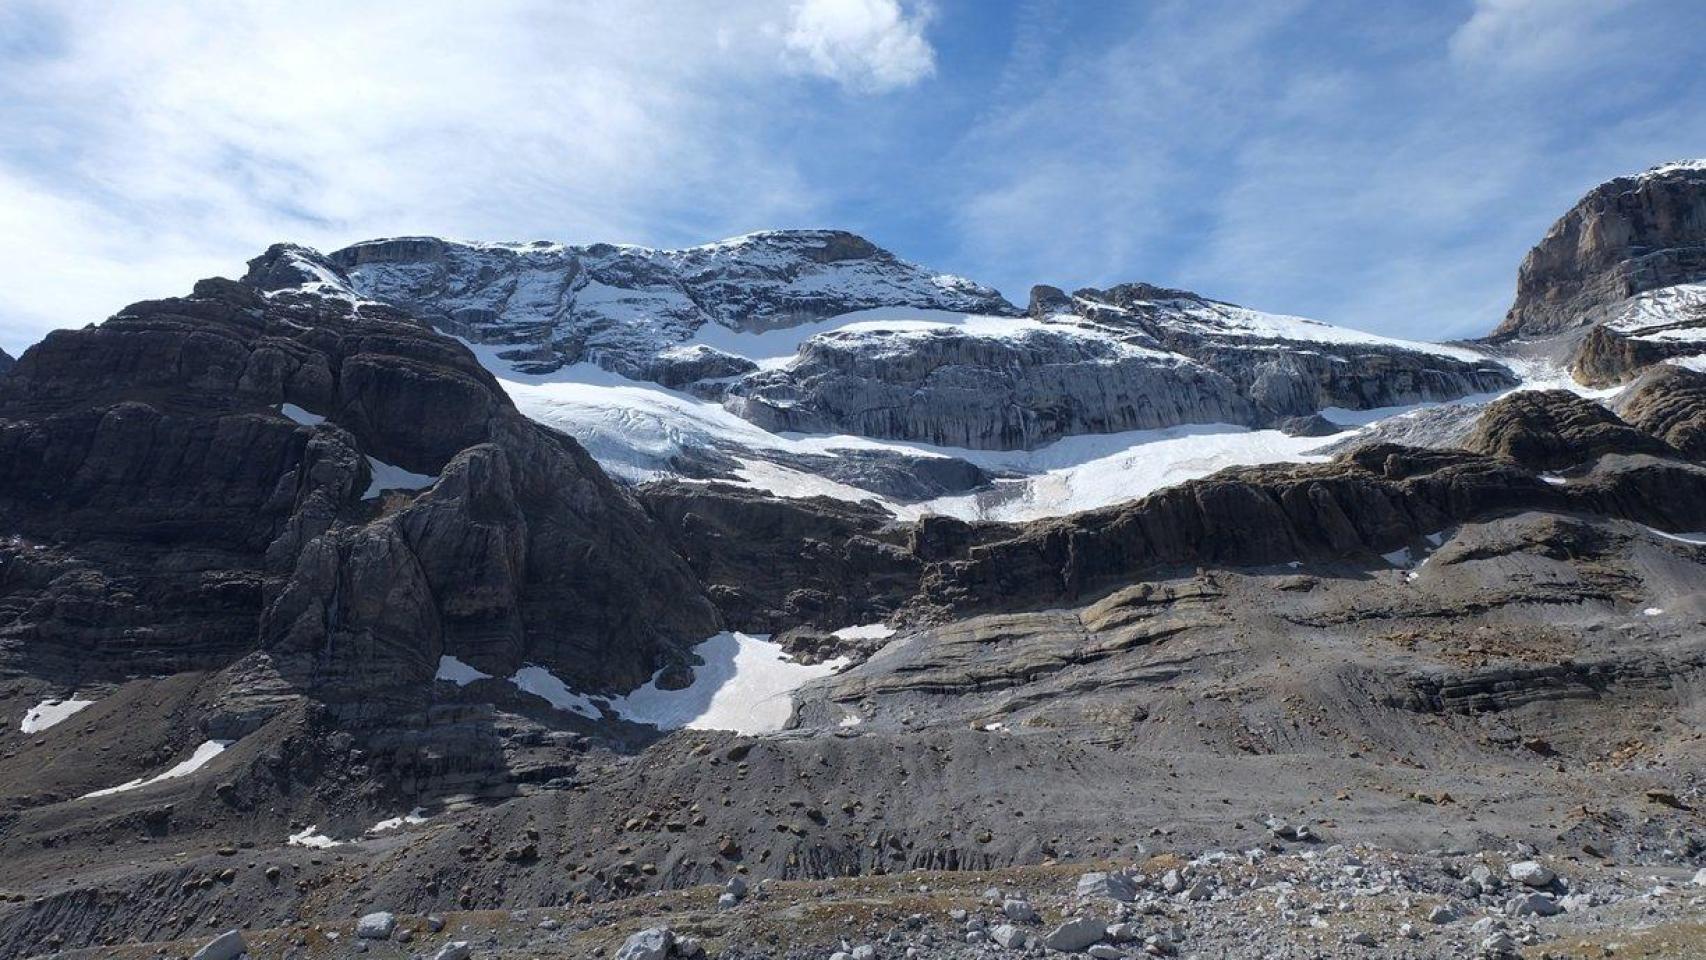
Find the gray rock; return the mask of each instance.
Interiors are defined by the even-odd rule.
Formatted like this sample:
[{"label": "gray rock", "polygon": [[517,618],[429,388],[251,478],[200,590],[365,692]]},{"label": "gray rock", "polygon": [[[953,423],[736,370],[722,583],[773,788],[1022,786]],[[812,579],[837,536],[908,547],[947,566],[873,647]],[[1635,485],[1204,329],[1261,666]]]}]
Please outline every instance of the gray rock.
[{"label": "gray rock", "polygon": [[1083,875],[1079,878],[1076,889],[1076,896],[1081,899],[1107,899],[1130,903],[1136,897],[1137,887],[1130,877],[1118,873],[1092,872]]},{"label": "gray rock", "polygon": [[629,936],[615,954],[614,960],[666,960],[674,943],[673,931],[666,927],[656,927],[642,930]]},{"label": "gray rock", "polygon": [[875,946],[868,944],[863,944],[854,947],[851,953],[851,960],[875,960],[877,953]]},{"label": "gray rock", "polygon": [[1020,922],[1035,922],[1038,918],[1037,912],[1032,904],[1027,900],[1015,898],[1004,901],[1002,905],[1002,912],[1009,920]]},{"label": "gray rock", "polygon": [[443,945],[433,956],[432,960],[470,960],[472,955],[470,945],[464,941],[453,941]]},{"label": "gray rock", "polygon": [[1427,920],[1431,923],[1442,925],[1452,923],[1459,919],[1460,915],[1454,908],[1446,905],[1439,905],[1432,908],[1427,915]]},{"label": "gray rock", "polygon": [[1042,938],[1042,943],[1046,948],[1063,952],[1077,952],[1103,940],[1106,935],[1106,922],[1093,917],[1078,917],[1066,921],[1055,928]]},{"label": "gray rock", "polygon": [[1088,955],[1099,960],[1121,960],[1125,955],[1124,951],[1111,945],[1105,944],[1096,944],[1091,946],[1085,951]]},{"label": "gray rock", "polygon": [[192,960],[236,960],[249,950],[241,930],[232,929],[221,934],[203,946],[193,955]]},{"label": "gray rock", "polygon": [[1508,869],[1508,876],[1512,880],[1533,888],[1544,888],[1550,886],[1556,879],[1555,872],[1536,861],[1528,860],[1511,864]]},{"label": "gray rock", "polygon": [[731,909],[739,905],[741,899],[732,893],[725,891],[719,895],[717,902],[717,908],[720,910],[726,910]]},{"label": "gray rock", "polygon": [[1162,889],[1169,894],[1176,894],[1182,892],[1186,886],[1186,881],[1178,869],[1169,869],[1163,876],[1161,880]]},{"label": "gray rock", "polygon": [[381,911],[364,915],[358,920],[355,930],[355,935],[361,939],[385,940],[390,938],[396,926],[396,918],[391,912]]},{"label": "gray rock", "polygon": [[1508,901],[1505,907],[1506,913],[1515,917],[1538,916],[1544,917],[1553,916],[1562,912],[1562,908],[1554,898],[1543,893],[1529,892],[1517,896]]},{"label": "gray rock", "polygon": [[989,931],[988,937],[1002,947],[1009,949],[1022,949],[1030,942],[1030,935],[1022,929],[1012,924],[1001,924]]}]

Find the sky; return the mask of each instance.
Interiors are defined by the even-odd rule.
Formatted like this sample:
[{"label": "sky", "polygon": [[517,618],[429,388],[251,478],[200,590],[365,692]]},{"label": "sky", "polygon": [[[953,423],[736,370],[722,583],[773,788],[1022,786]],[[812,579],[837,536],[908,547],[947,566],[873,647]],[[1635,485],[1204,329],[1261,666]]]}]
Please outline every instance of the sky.
[{"label": "sky", "polygon": [[131,301],[181,293],[202,276],[235,275],[271,242],[289,240],[328,250],[375,236],[426,234],[465,239],[607,241],[681,247],[765,228],[834,227],[856,231],[905,258],[993,285],[1021,305],[1036,282],[1071,288],[1140,280],[1388,334],[1434,339],[1485,334],[1508,308],[1520,257],[1577,198],[1599,181],[1706,151],[1706,38],[1698,0],[1152,0],[502,0],[454,2],[0,0],[0,347],[15,354],[53,328],[96,322]]}]

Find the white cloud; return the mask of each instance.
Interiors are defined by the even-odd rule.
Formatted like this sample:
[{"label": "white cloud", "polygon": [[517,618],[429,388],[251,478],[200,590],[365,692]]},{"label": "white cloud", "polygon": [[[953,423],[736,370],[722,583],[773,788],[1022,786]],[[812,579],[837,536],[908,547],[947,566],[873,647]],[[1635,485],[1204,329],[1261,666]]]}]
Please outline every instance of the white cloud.
[{"label": "white cloud", "polygon": [[[791,94],[774,80],[795,73],[781,35],[792,9],[781,0],[725,7],[686,0],[641,4],[605,0],[568,4],[531,0],[481,5],[423,0],[401,16],[391,6],[323,1],[286,4],[176,0],[117,6],[93,0],[18,1],[4,12],[0,59],[0,344],[16,351],[50,328],[96,321],[128,301],[184,291],[200,275],[241,273],[242,261],[279,239],[330,247],[373,236],[415,233],[491,238],[684,242],[813,218],[818,199],[787,154],[766,148],[766,126]],[[905,59],[879,37],[868,56],[874,76],[891,81]]]},{"label": "white cloud", "polygon": [[1520,74],[1541,74],[1574,66],[1592,59],[1598,47],[1613,39],[1605,21],[1628,15],[1628,10],[1604,0],[1475,0],[1473,13],[1449,38],[1450,53],[1456,60]]},{"label": "white cloud", "polygon": [[790,61],[798,70],[831,79],[850,89],[866,92],[879,92],[910,86],[934,74],[936,54],[923,33],[930,18],[928,8],[918,9],[909,17],[897,0],[797,0],[784,40]]}]

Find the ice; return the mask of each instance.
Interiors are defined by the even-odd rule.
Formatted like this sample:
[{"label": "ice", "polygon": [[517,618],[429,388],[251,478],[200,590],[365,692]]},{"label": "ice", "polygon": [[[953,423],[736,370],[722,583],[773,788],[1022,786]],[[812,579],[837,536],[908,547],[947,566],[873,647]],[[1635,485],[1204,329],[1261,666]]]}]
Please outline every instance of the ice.
[{"label": "ice", "polygon": [[834,631],[832,635],[837,638],[846,640],[867,639],[887,639],[893,636],[897,631],[883,623],[879,622],[870,624],[840,628]]},{"label": "ice", "polygon": [[28,710],[20,723],[21,732],[27,734],[37,733],[52,727],[97,701],[70,698],[65,700],[53,699],[44,700]]},{"label": "ice", "polygon": [[510,680],[517,688],[545,699],[555,708],[576,713],[591,719],[600,719],[603,714],[597,705],[588,697],[572,690],[562,681],[543,667],[530,665],[517,670]]},{"label": "ice", "polygon": [[437,480],[437,476],[430,476],[411,472],[368,456],[372,479],[363,499],[370,499],[389,489],[416,490],[431,486]]},{"label": "ice", "polygon": [[1665,612],[1662,608],[1654,607],[1647,607],[1642,612],[1644,616],[1652,617],[1661,615]]},{"label": "ice", "polygon": [[435,680],[450,682],[460,687],[482,679],[489,679],[490,675],[482,672],[453,656],[442,655],[435,676]]},{"label": "ice", "polygon": [[208,740],[196,747],[191,756],[161,773],[149,778],[139,778],[120,785],[99,790],[83,795],[83,798],[94,798],[142,788],[167,780],[184,777],[196,772],[221,753],[235,741],[227,740]]},{"label": "ice", "polygon": [[310,426],[316,426],[325,422],[325,417],[312,413],[297,405],[288,403],[280,404],[279,412],[289,419],[299,424]]}]

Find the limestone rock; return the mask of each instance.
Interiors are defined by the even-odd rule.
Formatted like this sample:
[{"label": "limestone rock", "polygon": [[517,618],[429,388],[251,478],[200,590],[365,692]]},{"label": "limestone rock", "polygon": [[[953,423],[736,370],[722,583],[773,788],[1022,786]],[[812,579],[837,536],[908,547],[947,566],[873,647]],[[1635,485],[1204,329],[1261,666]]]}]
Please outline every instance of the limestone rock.
[{"label": "limestone rock", "polygon": [[1543,336],[1594,322],[1633,294],[1706,278],[1706,163],[1672,164],[1643,174],[1615,178],[1593,189],[1559,220],[1525,258],[1519,270],[1516,299],[1495,337]]},{"label": "limestone rock", "polygon": [[237,960],[248,952],[248,946],[241,931],[234,929],[222,933],[196,951],[190,960]]},{"label": "limestone rock", "polygon": [[394,914],[384,911],[365,914],[357,922],[355,932],[357,938],[362,939],[385,940],[391,937],[397,922]]},{"label": "limestone rock", "polygon": [[655,927],[642,930],[629,936],[614,955],[614,960],[666,960],[674,943],[673,931],[666,927]]}]

